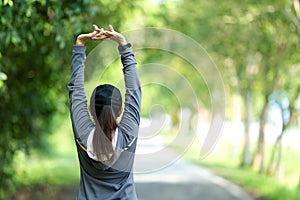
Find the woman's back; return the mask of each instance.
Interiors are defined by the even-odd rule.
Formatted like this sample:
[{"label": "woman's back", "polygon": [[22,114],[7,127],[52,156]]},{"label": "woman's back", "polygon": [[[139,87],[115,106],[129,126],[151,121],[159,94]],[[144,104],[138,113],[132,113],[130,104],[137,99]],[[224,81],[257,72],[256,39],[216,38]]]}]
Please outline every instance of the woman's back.
[{"label": "woman's back", "polygon": [[[80,183],[77,196],[77,199],[137,199],[134,185],[132,169],[133,165],[140,119],[140,113],[141,91],[139,79],[136,67],[136,61],[129,44],[125,43],[126,40],[119,40],[117,33],[110,29],[109,34],[115,34],[109,38],[119,42],[119,49],[123,66],[123,70],[126,89],[123,115],[117,130],[114,134],[118,136],[114,150],[114,156],[111,162],[108,160],[98,161],[90,157],[87,152],[88,143],[90,134],[94,131],[96,126],[90,118],[87,107],[87,102],[84,90],[84,72],[85,46],[81,45],[74,46],[73,50],[71,80],[69,86],[70,105],[71,117],[80,165]],[[93,33],[97,34],[96,27]],[[99,32],[99,37],[103,37]]]}]

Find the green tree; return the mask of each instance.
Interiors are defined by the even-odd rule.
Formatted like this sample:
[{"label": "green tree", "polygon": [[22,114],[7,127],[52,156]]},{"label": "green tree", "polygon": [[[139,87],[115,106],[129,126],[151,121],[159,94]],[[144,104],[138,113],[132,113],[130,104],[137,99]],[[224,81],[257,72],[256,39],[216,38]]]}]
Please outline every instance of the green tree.
[{"label": "green tree", "polygon": [[287,12],[290,12],[291,8],[291,4],[287,3],[285,7],[275,5],[271,10],[269,6],[265,8],[269,11],[265,13],[257,20],[258,30],[261,30],[261,35],[260,45],[258,48],[259,52],[263,55],[262,60],[262,70],[260,74],[262,93],[264,97],[264,103],[260,117],[260,128],[258,144],[254,161],[254,168],[259,169],[260,173],[265,171],[264,160],[264,126],[267,121],[267,112],[269,104],[269,97],[274,91],[283,90],[288,90],[287,85],[283,85],[282,82],[290,79],[296,83],[298,82],[297,73],[291,76],[287,72],[291,67],[293,65],[297,62],[295,58],[298,47],[297,46],[298,41],[297,36],[297,32],[295,32],[295,28],[292,21],[287,16]]},{"label": "green tree", "polygon": [[[269,103],[269,97],[275,90],[285,90],[285,86],[280,85],[279,81],[283,79],[298,79],[296,74],[290,76],[285,73],[286,70],[297,62],[295,57],[298,53],[296,44],[299,42],[296,37],[297,30],[290,17],[292,14],[292,2],[283,0],[273,1],[223,1],[217,0],[204,2],[189,0],[190,1],[167,2],[160,5],[161,14],[158,14],[159,18],[164,20],[167,27],[180,31],[190,36],[195,39],[204,46],[216,62],[226,81],[225,83],[228,87],[229,95],[236,94],[242,97],[244,104],[244,108],[243,112],[245,128],[245,140],[241,165],[248,165],[251,160],[249,138],[249,131],[251,110],[255,118],[260,124],[259,137],[255,154],[254,163],[255,167],[260,171],[264,171],[264,135]],[[252,109],[250,109],[251,102],[254,102]],[[299,11],[299,4],[295,9]]]},{"label": "green tree", "polygon": [[42,148],[43,140],[46,135],[51,132],[51,120],[54,113],[57,112],[65,113],[67,110],[67,93],[66,86],[68,82],[71,50],[73,45],[75,36],[81,32],[87,31],[91,29],[91,24],[96,23],[104,27],[110,23],[115,24],[118,29],[130,12],[134,5],[129,1],[105,1],[98,0],[72,1],[22,0],[5,0],[0,2],[0,38],[1,42],[0,49],[0,108],[1,112],[0,117],[1,123],[0,152],[0,198],[4,198],[14,187],[12,176],[14,172],[12,162],[16,151],[20,150],[28,152],[33,148],[38,147]]},{"label": "green tree", "polygon": [[[273,94],[273,97],[271,97],[271,101],[279,107],[281,115],[281,128],[280,133],[277,137],[272,149],[270,160],[267,170],[268,175],[274,176],[277,178],[281,178],[283,175],[284,168],[283,170],[282,140],[286,131],[290,126],[296,122],[298,111],[296,107],[296,102],[299,96],[300,90],[300,86],[299,82],[286,81],[288,85],[284,88],[287,90],[287,94],[283,92],[278,92]],[[295,67],[294,70],[289,70],[289,72],[295,73]],[[300,73],[297,70],[296,73]]]}]

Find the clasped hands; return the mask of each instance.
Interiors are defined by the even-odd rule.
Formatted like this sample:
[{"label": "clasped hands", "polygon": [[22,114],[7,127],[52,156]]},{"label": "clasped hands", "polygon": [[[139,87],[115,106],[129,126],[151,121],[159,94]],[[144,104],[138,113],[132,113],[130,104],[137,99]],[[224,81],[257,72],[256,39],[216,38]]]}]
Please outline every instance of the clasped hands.
[{"label": "clasped hands", "polygon": [[76,44],[78,46],[84,46],[86,42],[97,40],[112,40],[116,42],[120,45],[124,45],[128,43],[127,42],[124,36],[121,34],[115,31],[112,25],[110,25],[108,26],[108,30],[104,30],[103,28],[100,29],[97,25],[93,24],[94,31],[90,33],[81,34],[77,37]]}]

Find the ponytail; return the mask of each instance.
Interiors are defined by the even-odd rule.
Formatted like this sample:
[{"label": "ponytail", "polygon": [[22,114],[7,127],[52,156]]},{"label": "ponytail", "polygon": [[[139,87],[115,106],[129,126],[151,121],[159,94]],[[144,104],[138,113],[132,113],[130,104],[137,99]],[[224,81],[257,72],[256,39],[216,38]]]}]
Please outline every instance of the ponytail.
[{"label": "ponytail", "polygon": [[112,140],[114,137],[115,131],[118,126],[116,121],[116,117],[117,117],[121,109],[122,105],[122,99],[120,91],[115,87],[111,85],[105,84],[96,87],[91,97],[90,106],[90,110],[96,125],[92,143],[94,151],[98,160],[103,161],[109,161],[111,164],[115,156],[114,151],[112,144]]},{"label": "ponytail", "polygon": [[113,161],[114,157],[114,150],[112,144],[112,139],[115,133],[114,132],[118,126],[113,112],[111,106],[107,105],[103,105],[99,110],[100,111],[99,115],[97,119],[96,126],[93,138],[93,148],[98,159],[102,161],[107,159],[110,163]]}]

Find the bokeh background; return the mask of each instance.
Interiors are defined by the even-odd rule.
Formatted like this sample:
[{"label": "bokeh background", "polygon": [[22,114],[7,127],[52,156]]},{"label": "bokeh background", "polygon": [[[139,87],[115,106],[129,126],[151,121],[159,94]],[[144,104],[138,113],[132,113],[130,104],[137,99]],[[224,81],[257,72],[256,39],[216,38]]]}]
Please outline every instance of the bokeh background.
[{"label": "bokeh background", "polygon": [[[212,105],[212,95],[205,76],[197,71],[185,58],[159,48],[138,50],[136,54],[142,81],[148,83],[143,85],[142,117],[142,126],[156,125],[152,132],[159,136],[164,149],[166,145],[187,161],[206,168],[223,177],[239,185],[252,196],[257,199],[300,200],[300,132],[299,128],[300,90],[300,0],[267,0],[263,1],[249,0],[242,1],[234,0],[223,1],[219,0],[140,0],[136,1],[120,0],[69,0],[0,0],[0,177],[0,199],[33,199],[29,197],[33,192],[36,199],[73,199],[79,179],[79,167],[70,123],[67,85],[69,80],[71,53],[76,37],[79,33],[90,31],[93,23],[105,28],[112,23],[117,31],[127,33],[131,30],[153,27],[175,31],[193,40],[205,50],[208,56],[215,64],[221,77],[216,79],[224,88],[226,99],[220,98],[225,107],[225,112],[221,137],[213,143],[214,149],[204,157],[200,156],[201,148],[215,111]],[[121,63],[117,59],[102,72],[100,81],[118,84],[122,74],[118,67]],[[193,135],[193,143],[183,150],[171,142],[184,129],[189,140]],[[99,46],[99,41],[87,44],[87,55]],[[184,81],[188,81],[196,97],[189,98]],[[165,84],[167,80],[171,84],[174,79],[172,87]],[[149,63],[157,63],[161,65],[153,65],[149,68]],[[195,53],[186,48],[187,54]],[[100,60],[97,64],[102,65],[106,62]],[[136,38],[130,38],[133,45]]]}]

